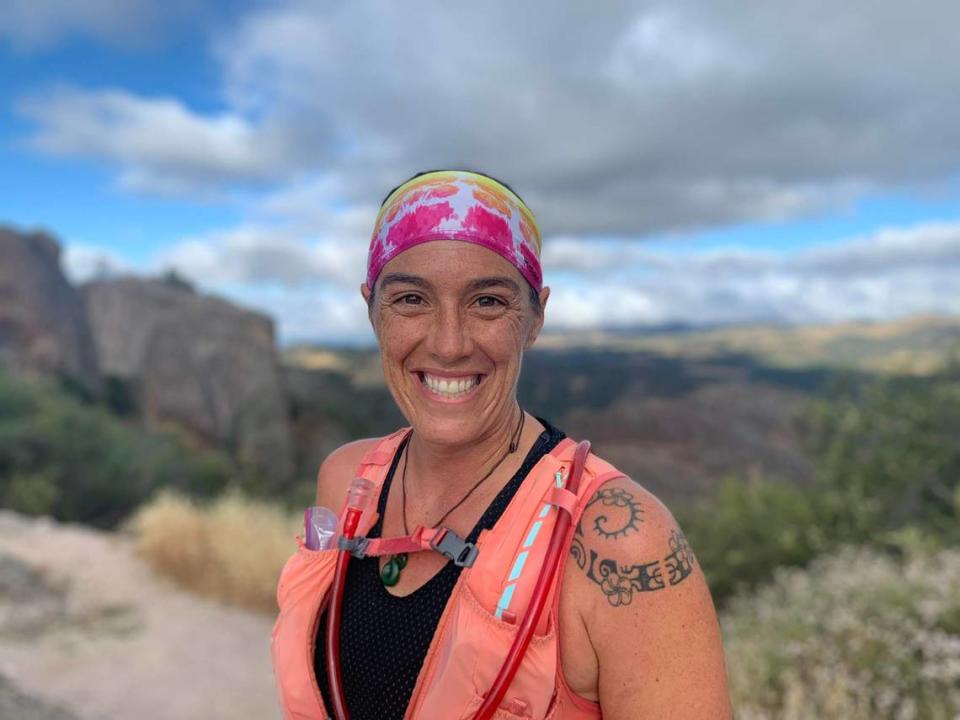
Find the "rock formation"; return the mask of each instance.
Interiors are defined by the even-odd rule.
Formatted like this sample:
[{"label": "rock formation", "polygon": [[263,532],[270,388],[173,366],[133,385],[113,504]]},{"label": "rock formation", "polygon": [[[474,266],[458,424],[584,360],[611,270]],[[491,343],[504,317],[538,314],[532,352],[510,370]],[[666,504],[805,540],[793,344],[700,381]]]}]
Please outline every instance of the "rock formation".
[{"label": "rock formation", "polygon": [[94,281],[83,287],[103,374],[125,380],[133,384],[141,415],[153,426],[175,424],[188,430],[194,438],[207,445],[224,448],[243,463],[260,471],[271,487],[277,487],[290,476],[292,452],[288,428],[287,409],[271,319],[212,296],[201,295],[181,281],[169,277],[155,280],[128,278]]},{"label": "rock formation", "polygon": [[92,388],[98,385],[97,357],[81,295],[69,284],[60,267],[60,245],[50,236],[41,232],[22,233],[0,226],[0,361],[19,374],[51,374],[60,373],[80,380]]}]

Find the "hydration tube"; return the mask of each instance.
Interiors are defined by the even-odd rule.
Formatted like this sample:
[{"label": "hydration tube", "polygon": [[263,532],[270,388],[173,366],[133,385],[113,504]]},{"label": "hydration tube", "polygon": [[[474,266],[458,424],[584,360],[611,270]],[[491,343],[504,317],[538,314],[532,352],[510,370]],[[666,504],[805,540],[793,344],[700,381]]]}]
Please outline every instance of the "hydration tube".
[{"label": "hydration tube", "polygon": [[[350,556],[348,551],[340,549],[337,555],[327,623],[326,642],[326,653],[327,669],[334,714],[337,720],[349,720],[340,672],[340,632],[341,611],[346,571]],[[372,485],[371,481],[357,477],[351,485],[348,494],[341,536],[348,540],[354,538],[362,514],[369,502]]]},{"label": "hydration tube", "polygon": [[[487,720],[493,716],[519,669],[519,665],[534,634],[536,627],[545,605],[548,593],[558,570],[560,561],[565,554],[566,536],[572,520],[571,512],[563,511],[559,512],[551,537],[546,557],[531,598],[509,652],[483,703],[474,716],[474,720]],[[576,449],[566,489],[573,494],[577,493],[586,459],[590,449],[590,442],[585,440],[579,443]]]},{"label": "hydration tube", "polygon": [[[472,720],[488,720],[493,716],[519,669],[520,664],[531,641],[545,605],[548,594],[566,549],[566,537],[572,521],[570,511],[558,509],[558,514],[543,565],[532,595],[511,647],[491,688]],[[350,558],[349,550],[340,549],[337,556],[327,624],[326,643],[327,670],[334,716],[338,720],[349,720],[340,673],[339,640],[339,627],[346,569]],[[369,501],[371,482],[357,477],[349,490],[342,535],[347,540],[353,539],[363,511]],[[581,441],[576,448],[566,489],[576,495],[590,446],[589,441]]]}]

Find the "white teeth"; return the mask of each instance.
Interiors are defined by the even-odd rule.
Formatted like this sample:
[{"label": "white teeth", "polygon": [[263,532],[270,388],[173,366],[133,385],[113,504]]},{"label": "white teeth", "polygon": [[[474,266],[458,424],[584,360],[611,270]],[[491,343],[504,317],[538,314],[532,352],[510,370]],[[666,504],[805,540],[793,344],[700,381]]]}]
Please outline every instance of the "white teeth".
[{"label": "white teeth", "polygon": [[474,376],[452,380],[448,379],[433,377],[423,372],[422,376],[424,384],[433,392],[445,396],[452,397],[463,394],[472,390],[478,383],[478,377]]}]

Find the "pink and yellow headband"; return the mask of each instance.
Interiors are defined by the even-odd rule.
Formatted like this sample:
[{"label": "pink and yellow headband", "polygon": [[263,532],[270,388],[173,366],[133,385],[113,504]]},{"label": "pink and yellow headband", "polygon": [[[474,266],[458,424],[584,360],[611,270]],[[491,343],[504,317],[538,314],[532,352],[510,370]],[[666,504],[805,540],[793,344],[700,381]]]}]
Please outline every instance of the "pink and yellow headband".
[{"label": "pink and yellow headband", "polygon": [[541,239],[538,227],[532,214],[520,198],[499,182],[483,175],[465,171],[437,171],[415,177],[395,190],[386,200],[377,217],[369,248],[366,283],[371,289],[386,263],[401,252],[422,243],[434,240],[458,240],[481,245],[499,254],[514,266],[538,293],[542,288],[542,272],[540,263]]}]

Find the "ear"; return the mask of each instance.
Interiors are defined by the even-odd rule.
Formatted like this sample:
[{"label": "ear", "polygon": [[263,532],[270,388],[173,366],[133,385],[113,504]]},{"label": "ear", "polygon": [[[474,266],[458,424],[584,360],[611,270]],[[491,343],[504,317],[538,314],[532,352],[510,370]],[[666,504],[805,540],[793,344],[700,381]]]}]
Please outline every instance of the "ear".
[{"label": "ear", "polygon": [[545,312],[551,288],[544,286],[539,294],[540,304],[540,311],[536,316],[528,331],[526,340],[524,344],[524,350],[528,349],[533,346],[544,324]]},{"label": "ear", "polygon": [[377,330],[374,320],[374,316],[372,304],[371,302],[373,298],[373,291],[365,282],[360,285],[361,294],[368,308],[368,317],[375,334]]}]

